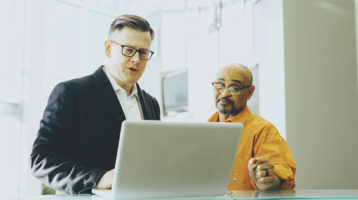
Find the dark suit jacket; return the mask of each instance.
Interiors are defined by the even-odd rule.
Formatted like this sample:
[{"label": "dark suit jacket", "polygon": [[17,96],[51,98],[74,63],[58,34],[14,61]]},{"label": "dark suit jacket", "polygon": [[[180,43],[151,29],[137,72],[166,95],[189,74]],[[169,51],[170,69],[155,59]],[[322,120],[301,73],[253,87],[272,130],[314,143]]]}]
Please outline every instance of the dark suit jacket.
[{"label": "dark suit jacket", "polygon": [[[31,165],[32,173],[46,184],[53,188],[70,194],[77,193],[89,193],[92,188],[96,186],[100,178],[105,172],[114,168],[122,122],[125,120],[125,116],[115,93],[101,66],[94,74],[81,78],[72,80],[58,84],[53,90],[49,98],[48,103],[43,115],[37,137],[34,143],[31,155]],[[137,89],[142,109],[143,115],[145,119],[160,120],[160,110],[156,99],[151,96],[143,90],[142,91],[137,83]]]}]

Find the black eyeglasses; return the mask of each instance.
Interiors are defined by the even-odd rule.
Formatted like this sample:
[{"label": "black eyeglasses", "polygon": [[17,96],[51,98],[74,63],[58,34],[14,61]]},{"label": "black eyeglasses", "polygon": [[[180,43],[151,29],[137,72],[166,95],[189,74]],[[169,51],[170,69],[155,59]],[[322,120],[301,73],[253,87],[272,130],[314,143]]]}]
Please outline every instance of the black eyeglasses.
[{"label": "black eyeglasses", "polygon": [[117,45],[121,46],[122,50],[122,55],[126,56],[127,57],[133,57],[138,51],[140,60],[150,60],[154,52],[149,50],[143,50],[139,49],[139,50],[132,47],[120,44],[118,42],[111,40],[109,40],[113,43]]},{"label": "black eyeglasses", "polygon": [[217,91],[221,92],[227,87],[229,91],[232,95],[239,95],[241,90],[247,88],[251,87],[251,85],[244,86],[230,85],[226,86],[226,84],[221,82],[212,82],[212,84],[215,88]]}]

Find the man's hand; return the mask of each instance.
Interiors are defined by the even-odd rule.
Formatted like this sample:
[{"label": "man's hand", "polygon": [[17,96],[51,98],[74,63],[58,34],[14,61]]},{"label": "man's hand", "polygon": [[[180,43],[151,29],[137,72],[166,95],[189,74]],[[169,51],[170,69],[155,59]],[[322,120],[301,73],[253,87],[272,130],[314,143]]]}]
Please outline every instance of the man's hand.
[{"label": "man's hand", "polygon": [[281,182],[280,180],[274,172],[274,167],[269,160],[269,159],[261,157],[256,157],[258,158],[253,158],[249,160],[248,168],[250,177],[254,181],[256,185],[259,190],[276,190],[280,188],[281,186]]},{"label": "man's hand", "polygon": [[114,176],[114,169],[111,170],[106,172],[101,178],[96,187],[96,189],[110,189],[112,188],[112,184]]}]

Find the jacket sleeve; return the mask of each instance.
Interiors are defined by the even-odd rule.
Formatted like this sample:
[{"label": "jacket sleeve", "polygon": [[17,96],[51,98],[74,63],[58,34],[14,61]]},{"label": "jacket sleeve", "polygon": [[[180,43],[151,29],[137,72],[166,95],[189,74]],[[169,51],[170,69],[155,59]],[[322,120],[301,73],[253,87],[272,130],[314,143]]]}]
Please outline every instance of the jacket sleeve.
[{"label": "jacket sleeve", "polygon": [[70,194],[83,193],[89,193],[97,184],[99,180],[105,172],[105,170],[92,167],[80,162],[75,159],[76,140],[78,136],[78,108],[75,93],[70,88],[68,83],[60,83],[53,90],[49,98],[48,103],[43,115],[37,137],[34,142],[32,151],[30,157],[31,170],[34,176],[38,178],[43,182],[53,188]]}]

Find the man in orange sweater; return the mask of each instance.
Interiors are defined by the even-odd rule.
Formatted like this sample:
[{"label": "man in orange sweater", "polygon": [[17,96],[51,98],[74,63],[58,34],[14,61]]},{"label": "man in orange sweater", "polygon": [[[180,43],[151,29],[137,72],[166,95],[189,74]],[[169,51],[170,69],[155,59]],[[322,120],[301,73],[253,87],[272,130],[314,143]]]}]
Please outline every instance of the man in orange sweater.
[{"label": "man in orange sweater", "polygon": [[234,64],[222,68],[217,75],[217,79],[212,83],[215,93],[215,101],[218,112],[214,113],[208,121],[211,122],[235,122],[242,123],[244,126],[228,190],[264,190],[293,189],[295,186],[295,177],[296,165],[291,152],[286,142],[280,135],[274,125],[257,115],[252,113],[247,105],[247,102],[253,94],[255,87],[252,83],[252,73],[248,68],[240,64]]}]

